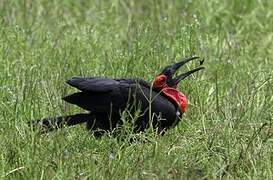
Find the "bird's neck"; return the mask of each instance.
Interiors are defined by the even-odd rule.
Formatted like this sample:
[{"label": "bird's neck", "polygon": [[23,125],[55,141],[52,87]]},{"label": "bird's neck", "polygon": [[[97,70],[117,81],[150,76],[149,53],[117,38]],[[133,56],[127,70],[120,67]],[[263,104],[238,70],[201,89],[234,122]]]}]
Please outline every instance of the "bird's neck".
[{"label": "bird's neck", "polygon": [[165,87],[161,90],[162,92],[165,96],[176,104],[181,112],[184,113],[186,111],[187,103],[186,96],[181,92],[174,88],[166,87]]}]

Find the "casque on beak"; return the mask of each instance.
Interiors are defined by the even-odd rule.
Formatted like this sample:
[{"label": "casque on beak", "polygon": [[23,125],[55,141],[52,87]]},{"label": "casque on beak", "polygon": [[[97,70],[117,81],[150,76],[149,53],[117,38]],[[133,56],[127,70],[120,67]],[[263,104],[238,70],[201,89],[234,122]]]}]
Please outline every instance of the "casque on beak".
[{"label": "casque on beak", "polygon": [[[198,59],[200,58],[198,57],[188,57],[190,58],[186,58],[172,65],[165,68],[162,72],[162,74],[163,74],[167,77],[167,81],[166,82],[169,87],[173,87],[177,86],[178,83],[182,80],[194,73],[200,70],[204,69],[204,67],[202,67],[196,68],[187,72],[181,74],[175,77],[173,77],[173,76],[177,70],[185,64],[193,60]],[[204,60],[200,60],[200,65],[202,65]]]}]

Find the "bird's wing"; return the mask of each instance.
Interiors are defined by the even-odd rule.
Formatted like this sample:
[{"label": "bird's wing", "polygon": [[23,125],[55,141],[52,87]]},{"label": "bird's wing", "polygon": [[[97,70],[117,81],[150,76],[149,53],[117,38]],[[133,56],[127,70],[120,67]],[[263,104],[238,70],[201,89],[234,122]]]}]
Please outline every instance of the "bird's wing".
[{"label": "bird's wing", "polygon": [[[134,83],[130,80],[118,79],[120,80],[115,80],[115,86],[111,86],[111,88],[108,88],[109,92],[102,86],[94,85],[91,89],[92,91],[84,87],[84,91],[78,92],[67,96],[63,98],[68,103],[74,104],[84,109],[92,112],[105,113],[119,113],[125,110],[129,105],[138,104],[137,102],[141,102],[141,109],[144,110],[149,106],[149,100],[152,100],[152,107],[153,111],[158,112],[164,112],[168,113],[171,109],[172,113],[175,109],[175,106],[167,99],[161,95],[156,92],[152,91],[152,96],[150,99],[150,87],[146,87],[141,84]],[[106,82],[103,78],[101,82]],[[93,87],[95,87],[98,89],[93,90]],[[97,81],[100,85],[102,83]],[[82,87],[78,89],[82,89]],[[101,91],[98,90],[101,89]]]},{"label": "bird's wing", "polygon": [[119,87],[124,86],[131,86],[137,84],[149,88],[150,86],[150,84],[144,80],[142,79],[113,79],[98,77],[74,77],[66,82],[68,83],[68,84],[82,91],[104,92],[107,92],[112,91]]},{"label": "bird's wing", "polygon": [[98,112],[103,113],[112,111],[113,112],[118,112],[126,108],[128,102],[128,98],[133,91],[139,86],[135,80],[131,79],[110,79],[97,77],[89,78],[75,77],[67,81],[68,84],[82,91],[67,96],[62,99],[68,102],[74,104],[86,110]]},{"label": "bird's wing", "polygon": [[83,78],[85,77],[75,77],[67,81],[68,84],[82,91],[67,96],[62,99],[68,102],[77,105],[82,108],[86,110],[98,112],[111,112],[109,111],[119,112],[120,109],[123,110],[126,108],[128,100],[129,94],[131,91],[130,89],[138,86],[136,81],[129,79],[112,79],[97,77]]},{"label": "bird's wing", "polygon": [[[163,120],[159,123],[161,123],[163,127],[169,127],[174,122],[169,122],[175,119],[177,107],[169,100],[165,97],[159,92],[151,91],[149,83],[143,80],[139,79],[117,79],[95,78],[73,78],[67,82],[72,86],[77,88],[82,91],[67,96],[63,98],[67,102],[74,104],[86,110],[97,113],[101,113],[107,115],[112,114],[116,114],[119,118],[119,114],[125,110],[129,110],[133,112],[140,108],[141,112],[144,113],[141,119],[144,121],[140,123],[147,124],[149,119],[147,111],[151,104],[152,114],[160,115]],[[163,119],[169,119],[167,121]]]},{"label": "bird's wing", "polygon": [[149,88],[151,87],[151,84],[146,81],[142,79],[137,78],[135,79],[114,79],[117,81],[121,83],[129,84],[131,85],[138,84],[144,87]]},{"label": "bird's wing", "polygon": [[68,84],[82,91],[102,92],[106,92],[113,91],[119,84],[119,82],[115,80],[106,78],[96,77],[84,78],[86,77],[74,77],[66,82],[68,83]]}]

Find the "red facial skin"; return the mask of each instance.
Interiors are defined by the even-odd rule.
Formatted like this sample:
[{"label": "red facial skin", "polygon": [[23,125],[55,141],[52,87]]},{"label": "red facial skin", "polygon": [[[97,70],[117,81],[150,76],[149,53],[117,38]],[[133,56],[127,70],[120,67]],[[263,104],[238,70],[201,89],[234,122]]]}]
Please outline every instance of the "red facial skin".
[{"label": "red facial skin", "polygon": [[153,88],[156,88],[161,90],[164,94],[166,96],[175,102],[183,114],[186,110],[187,104],[186,96],[184,94],[177,90],[177,86],[169,87],[166,82],[167,78],[165,75],[161,74],[155,78],[153,85]]}]

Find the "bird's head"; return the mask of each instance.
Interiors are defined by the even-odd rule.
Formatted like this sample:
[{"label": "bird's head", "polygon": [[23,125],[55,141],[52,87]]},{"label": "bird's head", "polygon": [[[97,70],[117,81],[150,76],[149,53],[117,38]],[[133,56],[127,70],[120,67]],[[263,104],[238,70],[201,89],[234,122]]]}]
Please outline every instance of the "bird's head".
[{"label": "bird's head", "polygon": [[[153,83],[153,88],[161,91],[168,97],[172,100],[175,101],[178,106],[182,112],[185,112],[187,103],[186,100],[186,96],[182,93],[177,90],[177,86],[179,82],[194,73],[200,70],[204,69],[204,67],[199,67],[197,68],[181,74],[174,77],[174,75],[178,69],[188,62],[200,58],[198,57],[191,57],[182,60],[172,65],[165,67],[159,75],[157,75]],[[204,60],[200,61],[200,65],[202,65],[203,61]]]},{"label": "bird's head", "polygon": [[[165,67],[159,75],[157,75],[153,83],[153,88],[160,89],[162,89],[166,87],[173,88],[177,88],[178,83],[182,80],[194,73],[200,70],[204,69],[204,67],[200,67],[189,71],[179,75],[175,77],[173,77],[177,70],[181,67],[188,62],[198,58],[200,57],[191,57],[182,60],[172,65]],[[202,62],[201,60],[200,62]]]}]

